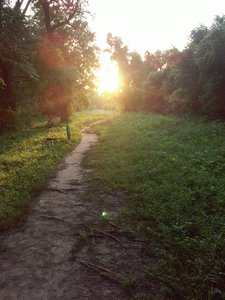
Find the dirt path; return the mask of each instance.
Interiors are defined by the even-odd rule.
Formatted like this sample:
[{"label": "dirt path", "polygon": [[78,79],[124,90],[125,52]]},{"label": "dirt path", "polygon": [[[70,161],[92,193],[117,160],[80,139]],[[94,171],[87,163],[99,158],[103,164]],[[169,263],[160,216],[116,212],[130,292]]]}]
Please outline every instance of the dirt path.
[{"label": "dirt path", "polygon": [[[55,178],[50,181],[47,189],[42,192],[40,196],[33,200],[26,222],[18,228],[1,235],[3,243],[0,249],[0,299],[38,300],[73,299],[131,299],[128,289],[123,284],[132,285],[133,275],[139,268],[141,273],[144,267],[141,243],[133,241],[115,233],[116,227],[112,220],[103,219],[101,214],[104,208],[110,212],[111,216],[115,217],[123,199],[123,192],[118,192],[114,195],[108,195],[106,200],[98,203],[90,200],[86,192],[87,184],[81,164],[84,155],[97,140],[97,135],[83,132],[81,143],[65,160],[59,167]],[[100,195],[101,200],[106,196]]]}]

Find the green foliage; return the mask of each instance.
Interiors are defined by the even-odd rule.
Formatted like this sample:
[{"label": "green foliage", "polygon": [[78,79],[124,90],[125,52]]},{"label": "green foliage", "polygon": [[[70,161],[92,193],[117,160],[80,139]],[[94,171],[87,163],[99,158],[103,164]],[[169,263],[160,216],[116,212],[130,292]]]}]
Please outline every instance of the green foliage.
[{"label": "green foliage", "polygon": [[185,100],[185,93],[183,89],[182,88],[178,88],[180,89],[177,89],[169,96],[168,101],[169,110],[180,114],[184,113],[188,111],[188,102],[189,101]]},{"label": "green foliage", "polygon": [[190,112],[194,114],[203,114],[215,118],[220,117],[225,118],[225,98],[224,87],[225,79],[224,75],[225,71],[225,62],[223,52],[225,45],[225,16],[221,17],[216,17],[212,26],[208,28],[202,25],[192,31],[190,37],[190,42],[182,53],[178,54],[178,59],[168,61],[166,67],[161,72],[163,76],[161,85],[159,89],[163,94],[168,104],[168,110],[177,113]]},{"label": "green foliage", "polygon": [[[87,93],[92,90],[94,76],[93,72],[97,65],[96,53],[97,49],[94,43],[94,35],[90,30],[86,18],[87,0],[61,1],[41,1],[37,0],[13,1],[2,0],[0,4],[0,98],[1,103],[0,120],[0,132],[17,126],[16,122],[23,123],[24,117],[27,124],[31,116],[39,110],[50,117],[57,116],[66,121],[75,109],[87,107]],[[26,16],[26,8],[32,9],[32,16]]]},{"label": "green foliage", "polygon": [[175,48],[164,51],[158,51],[154,53],[146,52],[143,61],[137,53],[130,53],[120,38],[109,35],[108,40],[111,56],[118,64],[120,71],[122,82],[122,88],[120,100],[124,105],[125,111],[136,111],[143,110],[161,113],[170,112],[180,114],[185,113],[189,113],[208,116],[212,118],[225,118],[225,61],[224,57],[225,39],[225,16],[219,17],[218,15],[210,28],[202,25],[192,30],[190,37],[190,41],[186,47],[182,52]]},{"label": "green foliage", "polygon": [[121,106],[117,98],[118,97],[118,93],[117,92],[105,91],[105,92],[100,94],[96,92],[95,93],[91,93],[88,98],[88,104],[90,109],[103,109],[105,110],[117,112],[122,110],[122,104]]},{"label": "green foliage", "polygon": [[73,149],[80,139],[80,129],[84,126],[98,120],[104,119],[106,116],[102,113],[84,113],[80,114],[76,113],[73,117],[71,124],[72,130],[72,138],[71,143],[67,143],[66,127],[64,123],[48,129],[42,121],[36,129],[25,130],[19,133],[10,133],[0,136],[0,228],[6,227],[21,216],[31,199],[33,192],[38,190],[46,185],[46,180],[53,172],[56,166],[60,161],[64,155]]},{"label": "green foliage", "polygon": [[152,71],[148,76],[142,87],[142,105],[145,111],[149,112],[162,113],[164,112],[166,106],[165,103],[163,95],[160,89],[161,89],[162,82],[163,78],[162,73],[159,71]]},{"label": "green foliage", "polygon": [[140,97],[141,99],[141,94],[140,90],[136,88],[136,89],[129,87],[131,88],[124,89],[119,96],[119,100],[124,110],[128,112],[137,111],[141,110],[142,108],[140,105],[141,102]]},{"label": "green foliage", "polygon": [[5,84],[4,80],[2,80],[4,79],[0,77],[0,88],[3,88]]},{"label": "green foliage", "polygon": [[225,295],[225,242],[224,238],[225,232],[224,221],[225,207],[224,203],[225,179],[223,175],[225,170],[225,156],[224,124],[217,122],[207,122],[203,120],[140,114],[124,114],[119,116],[106,125],[98,128],[100,134],[100,142],[89,155],[87,163],[93,167],[96,180],[94,188],[102,193],[103,186],[105,191],[110,191],[114,189],[123,189],[130,192],[129,203],[123,203],[126,209],[121,218],[122,224],[146,240],[146,250],[155,262],[149,264],[145,279],[139,278],[147,282],[156,283],[158,287],[158,293],[165,299],[224,299]]},{"label": "green foliage", "polygon": [[0,115],[1,122],[0,123],[0,131],[15,127],[16,114],[15,112],[17,108],[17,92],[21,87],[21,83],[29,81],[32,82],[38,80],[38,75],[32,62],[32,56],[33,52],[29,49],[32,43],[33,38],[30,26],[30,22],[22,16],[20,11],[18,8],[10,6],[7,1],[2,1],[0,5],[0,38],[1,42],[0,47],[0,77],[2,78],[1,82],[0,93],[1,108]]},{"label": "green foliage", "polygon": [[93,70],[96,66],[96,59],[95,54],[96,48],[93,43],[94,39],[94,35],[90,31],[86,22],[80,21],[73,25],[76,26],[76,32],[72,29],[67,29],[65,34],[64,30],[62,30],[57,33],[51,35],[51,40],[47,37],[41,41],[39,46],[40,56],[39,62],[41,66],[40,70],[41,74],[42,87],[40,98],[40,111],[47,116],[59,116],[62,120],[66,120],[71,115],[72,111],[76,109],[87,108],[87,94],[92,88],[93,74]]}]

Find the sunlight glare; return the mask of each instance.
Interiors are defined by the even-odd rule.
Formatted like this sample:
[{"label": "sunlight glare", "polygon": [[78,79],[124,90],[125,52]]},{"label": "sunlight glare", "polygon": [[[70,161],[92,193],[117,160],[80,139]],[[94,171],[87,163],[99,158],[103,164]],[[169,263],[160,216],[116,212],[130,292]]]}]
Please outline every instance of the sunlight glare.
[{"label": "sunlight glare", "polygon": [[111,92],[115,91],[119,89],[120,83],[117,64],[111,60],[109,56],[105,53],[101,55],[100,60],[100,68],[97,73],[96,75],[97,79],[97,83],[98,91],[100,94],[104,92]]}]

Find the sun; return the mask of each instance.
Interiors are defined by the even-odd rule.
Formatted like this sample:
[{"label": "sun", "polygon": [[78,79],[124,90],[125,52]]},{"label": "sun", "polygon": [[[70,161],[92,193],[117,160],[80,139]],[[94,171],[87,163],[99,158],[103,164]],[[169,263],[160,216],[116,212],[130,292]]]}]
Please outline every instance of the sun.
[{"label": "sun", "polygon": [[112,61],[108,55],[104,53],[104,54],[101,55],[100,60],[100,69],[97,71],[96,76],[97,80],[96,81],[98,92],[100,94],[106,92],[113,92],[119,89],[120,84],[118,68],[117,64]]}]

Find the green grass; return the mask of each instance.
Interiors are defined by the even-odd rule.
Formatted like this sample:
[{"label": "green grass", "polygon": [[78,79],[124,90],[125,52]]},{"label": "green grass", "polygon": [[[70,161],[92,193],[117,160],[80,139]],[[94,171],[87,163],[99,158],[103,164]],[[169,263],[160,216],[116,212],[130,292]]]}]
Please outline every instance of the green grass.
[{"label": "green grass", "polygon": [[96,180],[93,183],[93,188],[100,191],[104,190],[123,189],[130,193],[129,203],[125,203],[126,210],[123,216],[123,224],[125,228],[146,239],[149,254],[155,258],[156,264],[147,266],[146,281],[155,282],[159,295],[166,299],[225,299],[225,154],[225,125],[217,122],[207,122],[203,120],[140,114],[122,114],[103,126],[96,127],[100,134],[100,143],[94,147],[88,157],[87,163],[93,167]]},{"label": "green grass", "polygon": [[[86,125],[108,117],[103,113],[84,113],[76,113],[72,119],[71,125],[72,129],[72,139],[70,143],[67,142],[65,123],[48,129],[42,122],[38,128],[25,130],[21,132],[10,133],[0,136],[0,229],[5,228],[13,223],[22,215],[30,201],[34,192],[42,188],[46,185],[47,180],[53,173],[57,164],[58,164],[65,154],[73,149],[80,139],[80,129]],[[45,140],[48,138],[53,138],[52,141]]]}]

